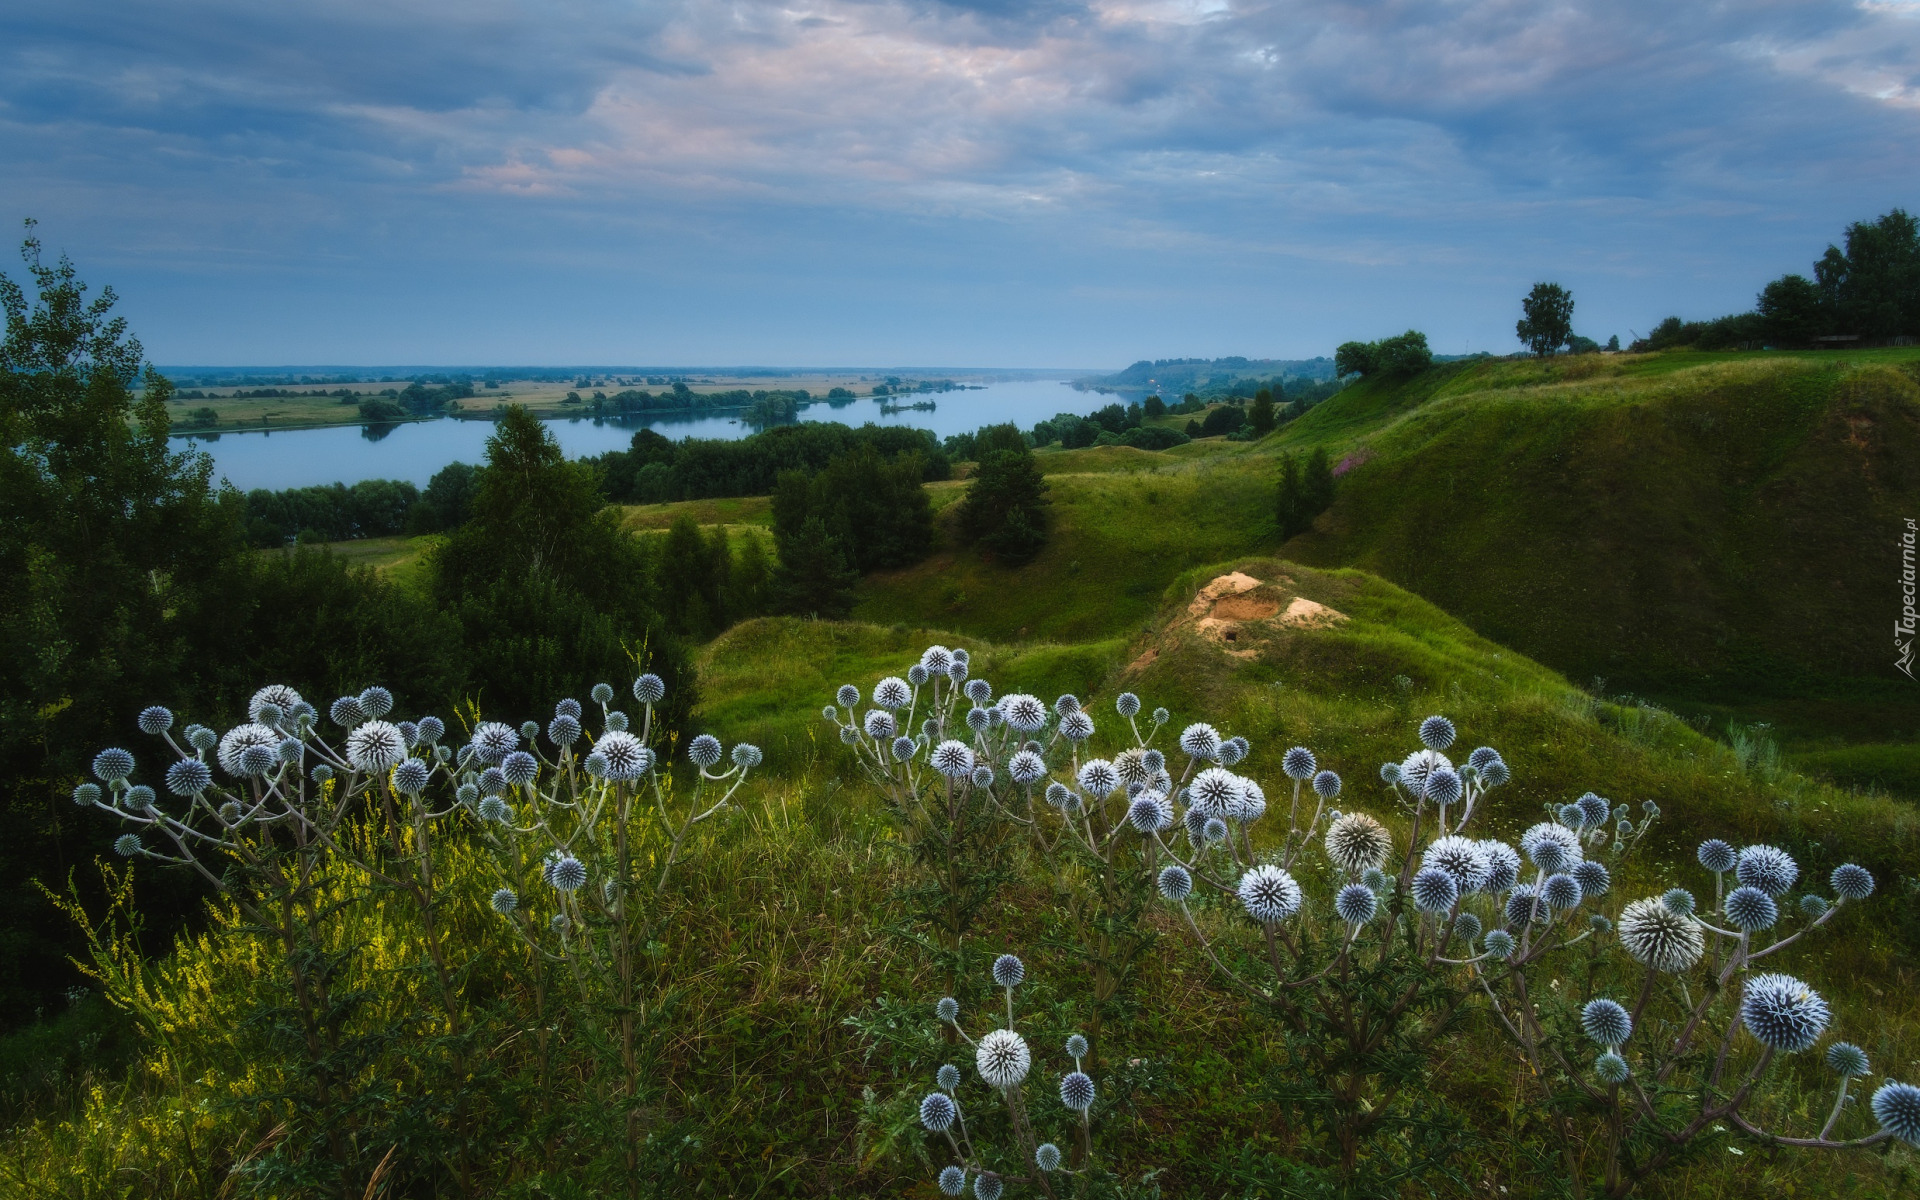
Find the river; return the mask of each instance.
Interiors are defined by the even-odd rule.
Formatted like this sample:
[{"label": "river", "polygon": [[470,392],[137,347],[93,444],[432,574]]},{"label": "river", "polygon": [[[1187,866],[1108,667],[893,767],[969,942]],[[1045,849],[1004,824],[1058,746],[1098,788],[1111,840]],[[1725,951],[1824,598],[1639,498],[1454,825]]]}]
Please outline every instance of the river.
[{"label": "river", "polygon": [[[433,474],[451,462],[483,462],[492,421],[445,418],[383,427],[348,426],[178,437],[213,457],[215,480],[224,478],[241,490],[277,489],[393,478],[425,486]],[[1116,397],[1076,390],[1056,379],[995,382],[977,389],[890,398],[909,403],[932,400],[935,408],[881,414],[881,405],[866,397],[832,406],[820,401],[803,410],[802,420],[897,425],[929,429],[942,438],[990,424],[1013,422],[1024,428],[1064,411],[1083,415],[1114,401]],[[545,422],[569,457],[575,458],[628,448],[634,430],[649,427],[674,440],[686,437],[732,439],[754,432],[730,414],[667,413],[605,420],[582,416]]]}]

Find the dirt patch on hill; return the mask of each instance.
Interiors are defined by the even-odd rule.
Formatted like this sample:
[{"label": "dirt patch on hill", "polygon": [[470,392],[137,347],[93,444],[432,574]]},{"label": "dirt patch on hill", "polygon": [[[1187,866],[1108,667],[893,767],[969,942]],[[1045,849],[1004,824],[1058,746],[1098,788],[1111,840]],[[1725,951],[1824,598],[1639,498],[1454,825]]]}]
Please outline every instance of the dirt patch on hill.
[{"label": "dirt patch on hill", "polygon": [[[1296,593],[1294,580],[1282,574],[1266,581],[1238,571],[1216,577],[1199,589],[1178,626],[1190,624],[1195,631],[1233,657],[1254,658],[1259,652],[1258,644],[1284,629],[1321,629],[1335,626],[1349,619],[1341,612]],[[1131,669],[1139,669],[1151,663],[1158,653],[1151,649],[1137,659]]]}]

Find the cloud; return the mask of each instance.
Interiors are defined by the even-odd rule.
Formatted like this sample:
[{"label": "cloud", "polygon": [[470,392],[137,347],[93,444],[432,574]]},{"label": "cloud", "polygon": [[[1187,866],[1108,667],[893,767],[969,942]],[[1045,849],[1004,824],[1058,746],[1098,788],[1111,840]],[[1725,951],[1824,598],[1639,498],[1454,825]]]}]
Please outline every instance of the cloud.
[{"label": "cloud", "polygon": [[[413,259],[468,250],[498,265],[684,260],[683,270],[753,271],[746,246],[805,274],[839,254],[887,277],[888,258],[961,275],[1033,248],[1057,270],[1097,274],[1064,284],[1123,306],[1136,288],[1112,277],[1111,256],[1141,255],[1162,273],[1181,261],[1238,276],[1252,256],[1268,270],[1396,272],[1417,292],[1446,270],[1527,272],[1551,257],[1596,276],[1661,279],[1678,295],[1749,293],[1774,262],[1748,266],[1736,289],[1702,282],[1790,234],[1792,261],[1813,257],[1813,242],[1913,186],[1920,102],[1920,10],[1913,3],[1745,0],[1702,6],[1584,0],[1274,0],[1057,0],[741,0],[695,3],[344,0],[324,6],[264,6],[253,0],[112,0],[0,17],[0,149],[14,165],[0,198],[11,209],[56,203],[89,228],[119,228],[124,251],[290,264],[391,251]],[[1716,257],[1696,244],[1711,229],[1723,240]]]}]

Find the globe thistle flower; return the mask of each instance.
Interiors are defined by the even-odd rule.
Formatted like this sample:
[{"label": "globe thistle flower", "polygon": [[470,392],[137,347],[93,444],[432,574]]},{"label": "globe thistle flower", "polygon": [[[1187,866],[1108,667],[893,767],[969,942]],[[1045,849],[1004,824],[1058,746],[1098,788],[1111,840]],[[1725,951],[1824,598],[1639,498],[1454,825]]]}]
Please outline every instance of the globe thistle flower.
[{"label": "globe thistle flower", "polygon": [[1445,756],[1431,749],[1425,749],[1415,752],[1402,761],[1399,767],[1399,782],[1415,795],[1424,795],[1429,775],[1440,769],[1452,770],[1452,764]]},{"label": "globe thistle flower", "polygon": [[1603,1082],[1612,1085],[1617,1085],[1626,1081],[1630,1074],[1630,1068],[1626,1060],[1615,1051],[1609,1049],[1596,1059],[1594,1068],[1596,1076]]},{"label": "globe thistle flower", "polygon": [[1631,1035],[1632,1019],[1628,1011],[1614,1000],[1600,998],[1589,1001],[1582,1009],[1581,1025],[1588,1037],[1602,1047],[1613,1049],[1625,1043]]},{"label": "globe thistle flower", "polygon": [[132,833],[125,833],[116,838],[114,845],[115,852],[124,857],[130,857],[142,853],[143,847],[140,837]]},{"label": "globe thistle flower", "polygon": [[1683,917],[1692,917],[1697,910],[1697,904],[1694,896],[1687,890],[1680,888],[1673,888],[1662,895],[1661,902],[1670,912]]},{"label": "globe thistle flower", "polygon": [[1183,823],[1189,838],[1196,846],[1205,840],[1205,829],[1208,822],[1216,819],[1207,816],[1203,811],[1189,807],[1183,815]]},{"label": "globe thistle flower", "polygon": [[1331,800],[1339,795],[1342,785],[1341,777],[1329,770],[1321,770],[1312,777],[1312,789],[1323,800]]},{"label": "globe thistle flower", "polygon": [[131,753],[123,749],[115,747],[100,751],[93,759],[92,767],[96,777],[104,782],[113,783],[126,779],[134,770],[135,760]]},{"label": "globe thistle flower", "polygon": [[482,795],[491,796],[498,796],[503,794],[507,786],[507,778],[505,773],[500,767],[489,767],[478,776],[477,786]]},{"label": "globe thistle flower", "polygon": [[1597,827],[1605,823],[1610,811],[1610,802],[1592,792],[1587,792],[1576,802],[1588,827]]},{"label": "globe thistle flower", "polygon": [[594,752],[603,762],[603,777],[616,782],[628,782],[639,779],[649,771],[653,764],[653,755],[634,735],[621,731],[612,731],[603,734],[595,744]]},{"label": "globe thistle flower", "polygon": [[1189,805],[1209,817],[1221,816],[1227,813],[1241,791],[1239,777],[1224,769],[1215,767],[1203,770],[1194,778],[1189,790]]},{"label": "globe thistle flower", "polygon": [[881,709],[872,709],[866,713],[863,724],[867,735],[877,740],[893,739],[898,733],[898,727],[895,718],[891,712]]},{"label": "globe thistle flower", "polygon": [[1471,751],[1466,764],[1477,772],[1483,771],[1489,763],[1500,760],[1501,756],[1497,751],[1489,747],[1483,746]]},{"label": "globe thistle flower", "polygon": [[983,1082],[996,1089],[1003,1090],[1017,1086],[1026,1078],[1031,1065],[1031,1055],[1027,1044],[1019,1034],[1009,1029],[996,1029],[985,1035],[979,1042],[976,1053],[976,1069]]},{"label": "globe thistle flower", "polygon": [[963,694],[976,706],[986,706],[992,698],[992,689],[989,683],[983,679],[971,679],[964,685]]},{"label": "globe thistle flower", "polygon": [[241,820],[243,811],[241,805],[233,801],[227,801],[220,806],[217,812],[218,819],[227,826],[234,826]]},{"label": "globe thistle flower", "polygon": [[1425,795],[1437,804],[1449,805],[1458,801],[1463,793],[1463,786],[1458,774],[1449,768],[1441,767],[1430,772],[1427,777],[1425,788]]},{"label": "globe thistle flower", "polygon": [[1824,897],[1811,893],[1800,896],[1797,906],[1802,915],[1811,920],[1816,920],[1828,913],[1830,906]]},{"label": "globe thistle flower", "polygon": [[204,725],[192,724],[185,731],[187,742],[196,750],[205,753],[216,748],[219,734]]},{"label": "globe thistle flower", "polygon": [[508,821],[510,813],[509,806],[500,795],[489,795],[480,801],[477,811],[481,819],[486,822],[503,823]]},{"label": "globe thistle flower", "polygon": [[444,723],[438,718],[433,716],[421,717],[416,726],[416,744],[431,745],[438,743],[445,733]]},{"label": "globe thistle flower", "polygon": [[1474,913],[1462,911],[1455,916],[1453,924],[1454,936],[1470,943],[1478,939],[1483,929],[1480,919]]},{"label": "globe thistle flower", "polygon": [[1061,1151],[1054,1143],[1043,1143],[1035,1150],[1035,1167],[1042,1172],[1052,1172],[1058,1168],[1062,1159]]},{"label": "globe thistle flower", "polygon": [[937,1019],[944,1023],[951,1023],[955,1021],[959,1010],[957,1000],[951,997],[943,997],[936,1004],[935,1009]]},{"label": "globe thistle flower", "polygon": [[628,731],[630,724],[627,714],[619,710],[609,710],[604,714],[603,723],[603,729],[619,732]]},{"label": "globe thistle flower", "polygon": [[559,714],[552,719],[547,728],[547,734],[550,741],[558,747],[568,747],[577,742],[582,735],[582,728],[577,718],[564,714]]},{"label": "globe thistle flower", "polygon": [[1574,830],[1555,822],[1540,822],[1529,828],[1521,839],[1521,848],[1536,866],[1551,873],[1568,869],[1583,858],[1578,834]]},{"label": "globe thistle flower", "polygon": [[248,745],[241,749],[234,774],[244,777],[257,778],[268,774],[279,761],[278,749],[259,745]]},{"label": "globe thistle flower", "polygon": [[959,1069],[952,1064],[944,1064],[937,1070],[936,1077],[937,1085],[942,1089],[950,1093],[954,1092],[960,1081]]},{"label": "globe thistle flower", "polygon": [[1751,977],[1746,983],[1739,1010],[1742,1023],[1762,1044],[1780,1052],[1797,1052],[1812,1046],[1824,1031],[1830,1019],[1830,1011],[1825,1001],[1803,982],[1783,974],[1762,974]]},{"label": "globe thistle flower", "polygon": [[1570,873],[1581,888],[1584,896],[1597,897],[1605,894],[1611,889],[1610,873],[1603,863],[1596,860],[1588,859],[1576,864]]},{"label": "globe thistle flower", "polygon": [[729,757],[734,764],[744,770],[749,770],[759,765],[763,760],[763,753],[760,748],[752,744],[742,742],[735,745],[731,751]]},{"label": "globe thistle flower", "polygon": [[1737,854],[1733,847],[1723,840],[1716,838],[1704,840],[1699,846],[1696,853],[1697,860],[1704,868],[1718,874],[1734,869],[1737,862]]},{"label": "globe thistle flower", "polygon": [[357,696],[342,696],[331,703],[329,710],[330,719],[344,728],[350,728],[368,718],[366,714],[362,711]]},{"label": "globe thistle flower", "polygon": [[1418,730],[1419,741],[1427,748],[1434,751],[1444,751],[1452,745],[1456,735],[1455,725],[1445,716],[1434,715],[1422,720]]},{"label": "globe thistle flower", "polygon": [[882,679],[875,687],[872,694],[873,703],[882,709],[895,710],[906,707],[912,701],[912,690],[905,680],[892,676]]},{"label": "globe thistle flower", "polygon": [[1621,944],[1636,961],[1665,973],[1676,973],[1689,969],[1699,961],[1704,949],[1704,935],[1700,925],[1690,916],[1674,913],[1657,897],[1631,902],[1620,914],[1618,927]]},{"label": "globe thistle flower", "polygon": [[1568,803],[1560,806],[1557,811],[1556,818],[1560,823],[1576,829],[1585,828],[1585,817],[1577,804]]},{"label": "globe thistle flower", "polygon": [[975,733],[984,733],[992,727],[992,715],[986,708],[974,707],[969,709],[964,718],[967,728]]},{"label": "globe thistle flower", "polygon": [[1267,810],[1267,800],[1263,790],[1253,779],[1241,777],[1239,790],[1230,815],[1245,824],[1249,824],[1261,818]]},{"label": "globe thistle flower", "polygon": [[1873,892],[1875,885],[1874,878],[1868,870],[1855,864],[1846,863],[1834,868],[1830,876],[1830,883],[1837,895],[1846,900],[1853,901],[1865,900]]},{"label": "globe thistle flower", "polygon": [[[269,684],[259,689],[251,696],[248,706],[249,722],[272,725],[279,719],[277,715],[271,720],[262,720],[262,711],[268,706],[272,706],[281,714],[304,702],[299,693],[290,687],[280,684]],[[368,712],[369,716],[379,716],[385,714]]]},{"label": "globe thistle flower", "polygon": [[991,968],[991,974],[996,984],[1003,988],[1010,989],[1019,985],[1024,980],[1024,965],[1018,957],[1010,953],[997,956]]},{"label": "globe thistle flower", "polygon": [[917,663],[908,669],[906,677],[907,682],[914,688],[924,685],[928,680],[930,675],[926,668]]},{"label": "globe thistle flower", "polygon": [[827,704],[821,710],[821,715],[823,719],[829,722],[837,723],[838,717],[838,710],[835,705]]},{"label": "globe thistle flower", "polygon": [[[369,719],[377,720],[386,716],[393,708],[394,698],[391,692],[385,688],[376,685],[366,688],[357,698],[359,710]],[[292,693],[291,689],[286,689],[287,695],[291,697],[291,702],[298,702],[297,693]]]},{"label": "globe thistle flower", "polygon": [[1411,892],[1415,905],[1420,911],[1428,913],[1444,913],[1450,910],[1459,897],[1459,886],[1453,876],[1444,870],[1428,867],[1417,872],[1411,882]]},{"label": "globe thistle flower", "polygon": [[723,755],[723,748],[721,742],[711,734],[702,734],[697,736],[689,743],[687,752],[690,760],[704,770],[712,767],[720,761]]},{"label": "globe thistle flower", "polygon": [[1378,912],[1378,899],[1374,891],[1359,883],[1350,883],[1341,888],[1334,899],[1334,910],[1341,920],[1350,925],[1361,925],[1370,922]]},{"label": "globe thistle flower", "polygon": [[932,1132],[943,1132],[950,1128],[958,1115],[958,1109],[951,1097],[944,1093],[936,1091],[925,1096],[919,1105],[919,1114],[921,1122],[926,1129]]},{"label": "globe thistle flower", "polygon": [[1459,836],[1447,836],[1435,840],[1425,851],[1422,858],[1423,867],[1441,870],[1451,876],[1461,893],[1471,893],[1484,888],[1491,874],[1491,866],[1477,841]]},{"label": "globe thistle flower", "polygon": [[1083,1072],[1076,1070],[1063,1076],[1059,1089],[1060,1098],[1064,1106],[1073,1112],[1084,1113],[1091,1108],[1095,1098],[1095,1086],[1093,1080]]},{"label": "globe thistle flower", "polygon": [[1144,792],[1130,802],[1126,820],[1140,834],[1151,834],[1165,831],[1174,825],[1175,816],[1172,804],[1164,794],[1157,792]]},{"label": "globe thistle flower", "polygon": [[1728,895],[1724,903],[1725,916],[1734,926],[1744,932],[1752,933],[1770,928],[1777,922],[1779,915],[1778,908],[1772,897],[1755,887],[1741,886]]},{"label": "globe thistle flower", "polygon": [[1778,897],[1790,889],[1798,876],[1798,866],[1788,853],[1768,845],[1754,845],[1743,848],[1739,853],[1735,867],[1736,878],[1743,885],[1756,888],[1772,896]]},{"label": "globe thistle flower", "polygon": [[1226,766],[1235,765],[1246,757],[1250,750],[1250,745],[1244,737],[1235,736],[1224,740],[1215,756],[1215,761]]},{"label": "globe thistle flower", "polygon": [[1590,915],[1588,919],[1589,928],[1596,934],[1605,934],[1613,929],[1611,920],[1602,914],[1595,913]]},{"label": "globe thistle flower", "polygon": [[631,686],[632,695],[640,703],[650,706],[659,703],[664,697],[666,689],[665,682],[659,675],[652,673],[644,673],[637,677]]},{"label": "globe thistle flower", "polygon": [[129,811],[138,813],[145,812],[155,804],[156,794],[152,788],[146,785],[135,785],[127,789],[123,799],[123,806]]},{"label": "globe thistle flower", "polygon": [[[260,746],[274,752],[282,738],[277,731],[256,723],[247,723],[235,727],[220,737],[216,756],[222,768],[231,775],[240,776],[246,774],[242,769],[241,756],[249,747]],[[375,723],[376,728],[364,735],[358,727],[348,738],[348,758],[353,759],[355,745],[363,741],[377,747],[377,765],[360,768],[370,774],[386,770],[404,757],[404,746],[397,730],[384,723]]]},{"label": "globe thistle flower", "polygon": [[509,888],[503,886],[493,892],[490,899],[490,905],[495,912],[502,916],[511,916],[518,908],[518,898],[515,892]]},{"label": "globe thistle flower", "polygon": [[1112,765],[1120,780],[1129,786],[1137,784],[1144,785],[1150,782],[1154,771],[1147,766],[1146,751],[1138,748],[1131,748],[1120,753],[1114,758]]},{"label": "globe thistle flower", "polygon": [[1060,734],[1072,742],[1083,742],[1090,738],[1095,731],[1095,725],[1091,718],[1081,709],[1061,715],[1057,728]]},{"label": "globe thistle flower", "polygon": [[976,1200],[999,1200],[1003,1193],[1003,1181],[999,1175],[989,1172],[983,1172],[975,1177],[973,1186]]},{"label": "globe thistle flower", "polygon": [[1068,1056],[1077,1060],[1084,1058],[1088,1054],[1089,1046],[1083,1035],[1077,1033],[1069,1036],[1065,1045],[1065,1049]]},{"label": "globe thistle flower", "polygon": [[1202,827],[1202,838],[1209,843],[1220,843],[1228,837],[1228,828],[1223,819],[1216,817],[1207,818]]},{"label": "globe thistle flower", "polygon": [[392,784],[395,790],[406,795],[416,795],[424,791],[430,780],[430,768],[426,762],[418,758],[407,758],[396,766],[392,774]]},{"label": "globe thistle flower", "polygon": [[1008,725],[1019,732],[1029,734],[1037,733],[1045,727],[1048,719],[1048,709],[1038,698],[1028,694],[1010,694],[1002,698],[998,707]]},{"label": "globe thistle flower", "polygon": [[510,753],[518,748],[520,740],[519,733],[511,727],[501,722],[484,722],[475,729],[470,743],[475,756],[482,762],[489,765],[498,765]]},{"label": "globe thistle flower", "polygon": [[1302,746],[1296,746],[1286,750],[1282,760],[1282,770],[1290,778],[1296,781],[1303,781],[1313,778],[1316,768],[1315,757],[1310,750]]},{"label": "globe thistle flower", "polygon": [[1389,786],[1394,786],[1401,782],[1402,777],[1400,765],[1396,763],[1387,762],[1380,765],[1379,774],[1381,781]]},{"label": "globe thistle flower", "polygon": [[1360,874],[1360,882],[1378,895],[1385,893],[1390,888],[1390,881],[1387,875],[1378,867],[1368,868]]},{"label": "globe thistle flower", "polygon": [[1883,1129],[1895,1138],[1915,1146],[1920,1146],[1920,1088],[1904,1083],[1889,1081],[1876,1091],[1871,1100],[1871,1109]]},{"label": "globe thistle flower", "polygon": [[1331,823],[1325,836],[1324,845],[1330,861],[1338,868],[1351,876],[1380,866],[1391,851],[1391,837],[1386,828],[1376,819],[1365,813],[1355,812],[1346,814]]},{"label": "globe thistle flower", "polygon": [[1178,741],[1180,748],[1191,757],[1211,759],[1217,752],[1222,740],[1217,730],[1211,725],[1201,722],[1197,722],[1186,727],[1181,734]]},{"label": "globe thistle flower", "polygon": [[155,705],[145,708],[138,714],[137,724],[141,731],[153,736],[158,736],[171,728],[174,720],[172,712],[164,707]]},{"label": "globe thistle flower", "polygon": [[1117,713],[1124,718],[1132,718],[1141,711],[1141,700],[1137,695],[1131,692],[1122,692],[1116,698],[1115,705]]},{"label": "globe thistle flower", "polygon": [[590,691],[590,697],[594,703],[603,706],[610,704],[614,696],[614,690],[610,684],[602,682],[594,685]]},{"label": "globe thistle flower", "polygon": [[1550,911],[1544,899],[1537,896],[1535,888],[1531,885],[1521,884],[1512,889],[1504,907],[1504,915],[1508,924],[1519,926],[1545,921]]},{"label": "globe thistle flower", "polygon": [[565,913],[556,913],[550,919],[548,925],[550,930],[556,934],[564,936],[571,928],[572,921]]},{"label": "globe thistle flower", "polygon": [[1495,759],[1479,771],[1479,777],[1485,787],[1500,787],[1510,782],[1511,776],[1510,767],[1501,759]]},{"label": "globe thistle flower", "polygon": [[852,709],[858,705],[861,695],[859,689],[851,684],[843,684],[836,690],[836,701],[843,708]]},{"label": "globe thistle flower", "polygon": [[1856,1045],[1842,1041],[1831,1044],[1826,1052],[1825,1061],[1832,1070],[1845,1077],[1853,1077],[1864,1076],[1870,1073],[1869,1061],[1865,1052]]},{"label": "globe thistle flower", "polygon": [[168,790],[177,796],[188,797],[199,794],[212,785],[213,777],[211,770],[205,763],[197,759],[184,759],[171,764],[165,778]]},{"label": "globe thistle flower", "polygon": [[949,1196],[959,1196],[964,1193],[966,1186],[966,1174],[961,1166],[950,1165],[942,1169],[937,1178],[938,1187],[943,1194]]},{"label": "globe thistle flower", "polygon": [[504,780],[510,786],[523,786],[531,783],[537,776],[538,764],[533,755],[523,751],[515,751],[505,757],[499,767]]},{"label": "globe thistle flower", "polygon": [[1158,889],[1163,897],[1172,902],[1182,902],[1191,894],[1193,881],[1190,873],[1185,867],[1175,864],[1163,868],[1159,874],[1157,883]]},{"label": "globe thistle flower", "polygon": [[575,857],[570,854],[562,854],[549,862],[546,869],[548,881],[555,889],[564,893],[570,893],[576,891],[586,883],[587,873],[585,866]]},{"label": "globe thistle flower", "polygon": [[1170,721],[1171,717],[1170,711],[1163,707],[1157,707],[1152,714],[1152,721],[1155,726],[1164,726]]},{"label": "globe thistle flower", "polygon": [[332,767],[325,763],[321,763],[314,766],[309,773],[316,784],[324,784],[333,779],[334,775]]},{"label": "globe thistle flower", "polygon": [[1485,890],[1492,892],[1505,891],[1514,886],[1518,879],[1521,866],[1520,856],[1514,848],[1497,840],[1487,839],[1477,843],[1488,864],[1489,872]]},{"label": "globe thistle flower", "polygon": [[1558,873],[1549,876],[1541,885],[1541,897],[1550,908],[1556,911],[1565,911],[1579,906],[1584,897],[1580,885],[1571,874]]},{"label": "globe thistle flower", "polygon": [[1237,888],[1238,896],[1247,912],[1256,921],[1269,924],[1288,918],[1298,911],[1303,901],[1301,889],[1289,873],[1271,863],[1249,869],[1242,877]]},{"label": "globe thistle flower", "polygon": [[1111,762],[1098,758],[1088,760],[1081,766],[1076,780],[1085,793],[1096,797],[1105,797],[1121,789],[1122,783],[1119,773]]},{"label": "globe thistle flower", "polygon": [[955,740],[948,740],[942,742],[933,749],[929,761],[938,772],[950,779],[959,779],[970,775],[975,764],[975,757],[971,749],[963,743]]},{"label": "globe thistle flower", "polygon": [[1077,795],[1070,789],[1057,781],[1049,784],[1045,791],[1045,798],[1051,806],[1067,811],[1072,807],[1077,807]]},{"label": "globe thistle flower", "polygon": [[1007,768],[1010,776],[1015,782],[1024,786],[1032,784],[1045,777],[1046,769],[1042,757],[1030,751],[1022,750],[1015,753],[1008,761]]},{"label": "globe thistle flower", "polygon": [[292,764],[300,761],[304,754],[305,747],[303,743],[293,738],[284,738],[274,748],[275,756],[280,762]]},{"label": "globe thistle flower", "polygon": [[944,646],[934,645],[923,651],[919,664],[929,672],[935,674],[944,674],[954,662],[952,652]]},{"label": "globe thistle flower", "polygon": [[1486,932],[1482,940],[1482,945],[1488,957],[1494,960],[1503,961],[1510,958],[1515,948],[1515,941],[1511,934],[1504,930],[1496,929]]}]

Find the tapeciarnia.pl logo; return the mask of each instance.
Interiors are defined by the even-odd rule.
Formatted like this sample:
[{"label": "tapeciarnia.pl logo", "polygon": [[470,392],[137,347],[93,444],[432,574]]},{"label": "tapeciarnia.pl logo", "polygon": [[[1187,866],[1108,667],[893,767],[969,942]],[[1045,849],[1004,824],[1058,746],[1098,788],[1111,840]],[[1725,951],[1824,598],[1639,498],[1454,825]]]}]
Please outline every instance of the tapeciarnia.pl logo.
[{"label": "tapeciarnia.pl logo", "polygon": [[1907,518],[1901,540],[1902,571],[1901,576],[1902,610],[1895,623],[1896,667],[1910,678],[1914,678],[1913,666],[1916,624],[1920,617],[1916,612],[1916,537],[1920,530],[1914,518]]}]

